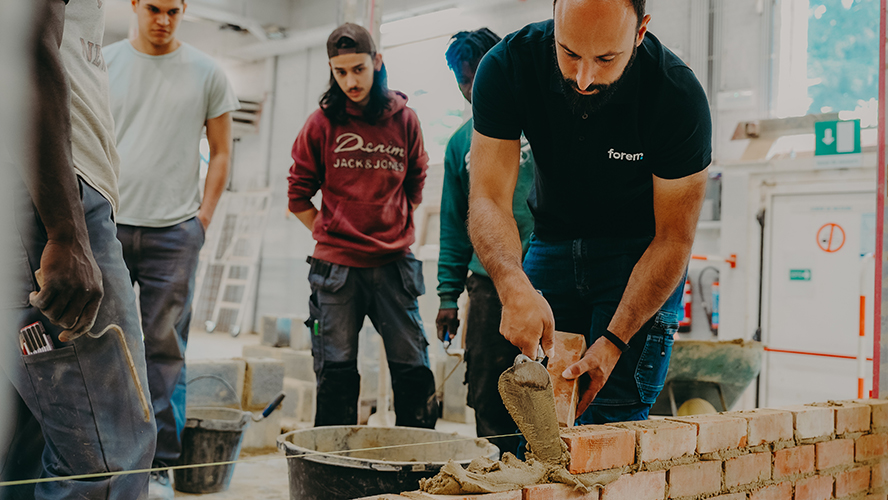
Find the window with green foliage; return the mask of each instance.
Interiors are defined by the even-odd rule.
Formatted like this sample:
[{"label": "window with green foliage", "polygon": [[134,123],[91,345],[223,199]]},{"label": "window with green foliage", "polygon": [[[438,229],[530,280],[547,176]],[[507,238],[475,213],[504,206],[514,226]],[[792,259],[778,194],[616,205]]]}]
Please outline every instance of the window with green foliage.
[{"label": "window with green foliage", "polygon": [[879,42],[879,0],[779,0],[779,31],[775,38],[777,50],[774,70],[777,77],[774,107],[774,114],[779,117],[832,112],[840,112],[843,119],[860,118],[864,127],[875,126],[877,117]]}]

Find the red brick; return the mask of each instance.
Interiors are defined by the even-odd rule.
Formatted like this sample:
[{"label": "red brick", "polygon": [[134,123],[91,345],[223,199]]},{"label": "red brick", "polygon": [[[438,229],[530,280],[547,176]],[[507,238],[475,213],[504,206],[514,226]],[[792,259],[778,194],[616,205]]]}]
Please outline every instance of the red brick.
[{"label": "red brick", "polygon": [[722,495],[711,498],[707,500],[747,500],[747,493],[734,493],[732,494]]},{"label": "red brick", "polygon": [[833,488],[833,478],[830,476],[813,476],[813,477],[802,479],[796,482],[794,500],[826,500],[832,498]]},{"label": "red brick", "polygon": [[861,467],[837,474],[835,478],[835,497],[839,498],[864,492],[870,488],[870,467]]},{"label": "red brick", "polygon": [[746,419],[748,424],[748,446],[756,446],[762,444],[793,439],[793,423],[792,414],[787,411],[768,409],[758,409],[754,410],[737,412],[729,412],[722,415],[741,417]]},{"label": "red brick", "polygon": [[718,493],[721,489],[721,482],[722,470],[720,461],[705,461],[692,464],[672,467],[669,471],[668,477],[669,487],[669,498],[704,495]]},{"label": "red brick", "polygon": [[871,486],[874,489],[883,487],[888,485],[888,462],[881,462],[871,466],[872,473]]},{"label": "red brick", "polygon": [[695,453],[697,442],[697,427],[687,424],[664,420],[650,420],[644,421],[621,423],[620,426],[635,431],[639,450],[637,458],[639,462],[650,462],[660,460],[667,460]]},{"label": "red brick", "polygon": [[861,462],[880,458],[888,455],[888,434],[873,434],[861,436],[857,439],[855,447],[856,448],[855,457],[856,461]]},{"label": "red brick", "polygon": [[666,471],[658,471],[656,472],[641,472],[631,475],[624,475],[604,488],[602,492],[601,500],[661,500],[665,497],[666,481]]},{"label": "red brick", "polygon": [[871,412],[871,429],[880,429],[888,427],[888,400],[882,399],[857,399],[852,402],[869,405]]},{"label": "red brick", "polygon": [[862,432],[866,432],[870,430],[870,406],[851,402],[842,402],[836,404],[834,408],[836,412],[836,421],[835,430],[837,435],[842,435],[846,433]]},{"label": "red brick", "polygon": [[815,449],[816,461],[815,466],[818,471],[821,471],[843,465],[847,465],[854,462],[854,441],[849,439],[838,439],[840,440],[828,441],[815,444]]},{"label": "red brick", "polygon": [[879,494],[871,494],[864,497],[864,500],[888,500],[888,495],[884,494],[886,493],[883,493]]},{"label": "red brick", "polygon": [[832,435],[835,429],[835,420],[834,409],[829,407],[821,407],[805,405],[797,405],[781,408],[791,412],[793,416],[793,422],[796,438],[801,439],[807,439]]},{"label": "red brick", "polygon": [[709,453],[722,450],[734,449],[747,446],[747,424],[746,419],[721,415],[699,415],[694,416],[666,419],[694,425],[697,427],[697,453]]},{"label": "red brick", "polygon": [[787,448],[774,452],[774,479],[778,479],[799,474],[809,473],[814,471],[815,461],[815,449],[814,445],[806,445],[797,447]]},{"label": "red brick", "polygon": [[576,490],[572,487],[564,484],[544,484],[524,487],[522,500],[599,500],[599,488],[594,488],[590,493],[586,493]]},{"label": "red brick", "polygon": [[788,482],[785,482],[773,485],[757,490],[751,492],[748,500],[792,500],[793,492],[792,483]]},{"label": "red brick", "polygon": [[747,484],[761,480],[769,480],[771,477],[771,452],[765,452],[741,456],[731,459],[725,460],[725,484],[728,488],[741,485]]},{"label": "red brick", "polygon": [[547,367],[553,386],[555,396],[556,408],[559,424],[568,427],[573,427],[576,415],[577,395],[577,379],[567,380],[562,377],[563,370],[581,359],[586,350],[586,341],[584,335],[556,331],[553,336],[554,346],[553,356],[549,358]]},{"label": "red brick", "polygon": [[576,474],[608,469],[633,464],[635,460],[636,434],[630,430],[607,426],[597,425],[587,425],[563,429],[561,435],[569,450],[570,456],[569,472]]}]

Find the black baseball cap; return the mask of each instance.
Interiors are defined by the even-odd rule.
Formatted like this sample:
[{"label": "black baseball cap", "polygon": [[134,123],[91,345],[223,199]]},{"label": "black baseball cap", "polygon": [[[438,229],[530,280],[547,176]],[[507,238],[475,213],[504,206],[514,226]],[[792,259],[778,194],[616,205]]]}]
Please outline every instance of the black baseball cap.
[{"label": "black baseball cap", "polygon": [[[328,38],[326,46],[329,59],[339,55],[357,53],[376,54],[376,49],[375,44],[369,32],[362,26],[352,23],[345,23],[334,30]],[[343,48],[338,47],[343,39],[348,39],[354,42],[351,47]]]}]

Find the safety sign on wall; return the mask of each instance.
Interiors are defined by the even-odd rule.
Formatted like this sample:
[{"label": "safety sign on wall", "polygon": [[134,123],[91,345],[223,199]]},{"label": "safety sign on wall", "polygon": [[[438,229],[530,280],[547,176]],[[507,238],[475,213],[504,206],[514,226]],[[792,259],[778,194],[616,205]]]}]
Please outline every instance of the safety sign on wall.
[{"label": "safety sign on wall", "polygon": [[820,249],[828,253],[833,253],[839,251],[844,245],[846,236],[844,230],[840,225],[833,223],[824,224],[818,231],[817,236],[817,243]]},{"label": "safety sign on wall", "polygon": [[820,168],[845,168],[858,166],[862,165],[860,133],[860,120],[850,120],[846,121],[824,121],[815,123],[815,165]]}]

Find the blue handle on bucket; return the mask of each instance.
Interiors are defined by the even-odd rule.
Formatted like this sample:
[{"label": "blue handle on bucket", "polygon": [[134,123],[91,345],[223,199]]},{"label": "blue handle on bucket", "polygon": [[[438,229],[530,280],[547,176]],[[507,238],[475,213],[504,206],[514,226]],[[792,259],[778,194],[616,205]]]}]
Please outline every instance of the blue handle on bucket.
[{"label": "blue handle on bucket", "polygon": [[281,391],[274,399],[263,411],[259,420],[266,418],[278,408],[286,396],[285,392]]}]

